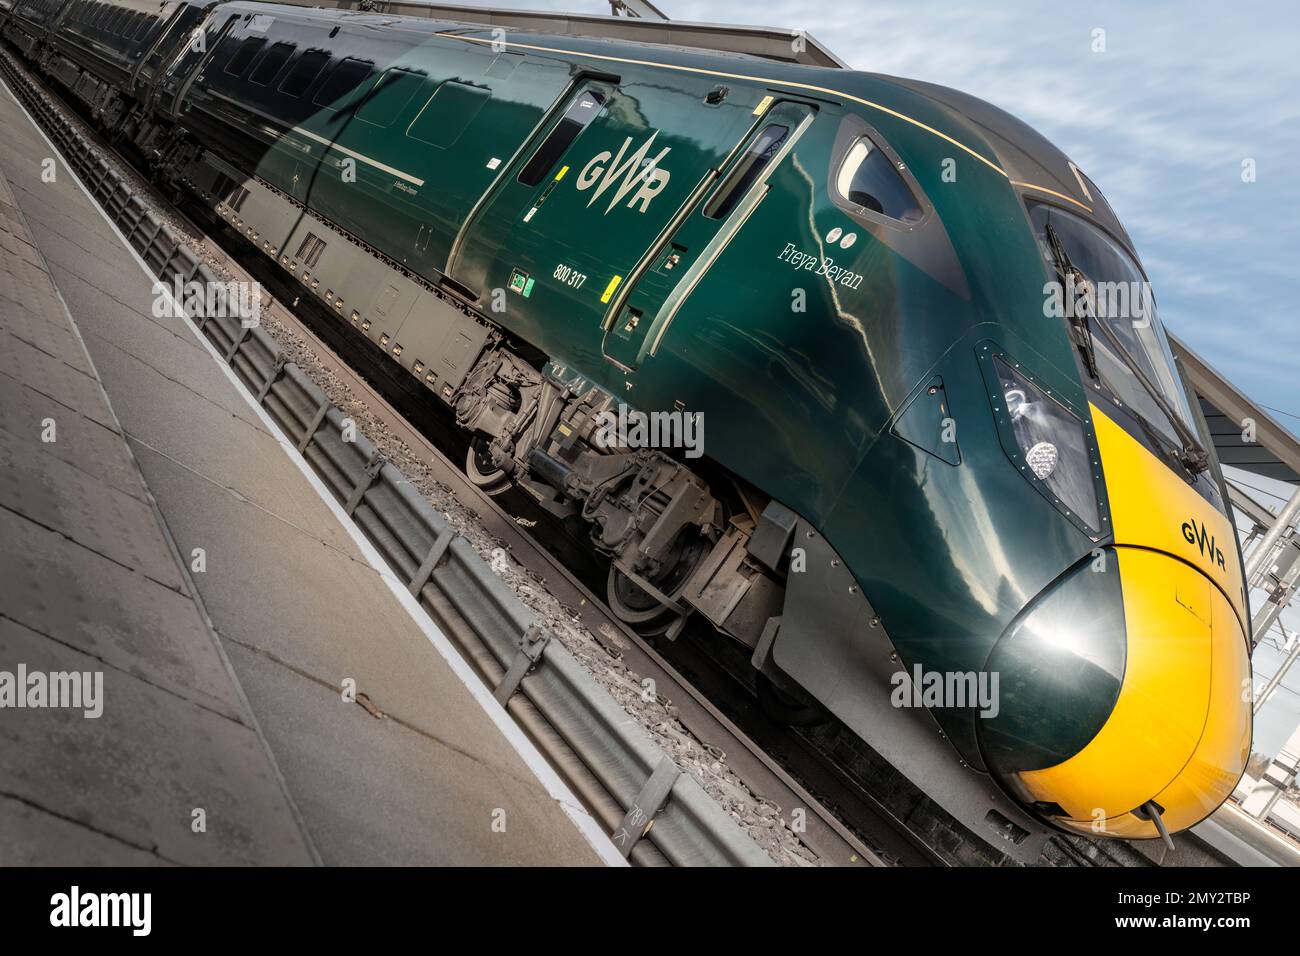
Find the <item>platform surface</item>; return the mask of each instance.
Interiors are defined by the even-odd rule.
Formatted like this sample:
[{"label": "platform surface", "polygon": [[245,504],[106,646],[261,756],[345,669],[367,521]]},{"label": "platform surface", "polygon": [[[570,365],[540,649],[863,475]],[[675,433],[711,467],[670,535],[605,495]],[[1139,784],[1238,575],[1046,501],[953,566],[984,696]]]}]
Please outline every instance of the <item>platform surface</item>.
[{"label": "platform surface", "polygon": [[1197,835],[1237,864],[1243,866],[1300,866],[1300,844],[1283,833],[1250,816],[1230,801],[1226,803],[1208,819],[1194,828]]},{"label": "platform surface", "polygon": [[[575,822],[584,813],[542,785],[524,750],[511,742],[386,585],[337,516],[184,319],[155,316],[152,280],[5,88],[0,90],[0,394],[0,670],[103,671],[103,714],[93,719],[74,709],[0,709],[0,863],[598,864],[602,858]],[[344,699],[347,680],[370,706]],[[194,832],[194,810],[204,810],[206,832]]]}]

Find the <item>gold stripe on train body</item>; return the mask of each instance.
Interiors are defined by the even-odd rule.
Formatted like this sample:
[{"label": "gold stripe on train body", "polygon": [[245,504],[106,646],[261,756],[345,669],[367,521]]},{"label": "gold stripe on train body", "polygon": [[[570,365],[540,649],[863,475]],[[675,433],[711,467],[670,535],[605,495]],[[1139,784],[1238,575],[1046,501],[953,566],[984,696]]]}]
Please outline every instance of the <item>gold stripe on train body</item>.
[{"label": "gold stripe on train body", "polygon": [[1068,195],[1049,188],[1022,181],[1011,180],[1010,175],[996,163],[958,140],[913,117],[878,103],[832,88],[794,81],[654,61],[501,40],[466,36],[443,31],[438,36],[467,42],[493,46],[493,48],[509,48],[650,67],[764,84],[840,97],[886,114],[919,128],[963,151],[1007,179],[1012,186],[1044,192],[1092,213],[1092,207]]}]

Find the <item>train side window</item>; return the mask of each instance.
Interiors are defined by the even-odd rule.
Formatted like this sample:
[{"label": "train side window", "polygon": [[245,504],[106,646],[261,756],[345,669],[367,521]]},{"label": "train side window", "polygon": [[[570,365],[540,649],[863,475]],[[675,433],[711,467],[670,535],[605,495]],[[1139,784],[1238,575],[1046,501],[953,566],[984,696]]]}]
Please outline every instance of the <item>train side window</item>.
[{"label": "train side window", "polygon": [[584,90],[576,97],[519,174],[518,181],[526,186],[536,186],[544,179],[555,164],[600,111],[605,99],[605,94],[594,90]]},{"label": "train side window", "polygon": [[485,87],[478,87],[454,80],[447,80],[440,84],[409,125],[406,134],[412,138],[440,148],[446,148],[452,146],[490,98],[492,92]]},{"label": "train side window", "polygon": [[313,104],[334,110],[342,109],[350,101],[355,90],[374,73],[371,62],[348,58],[339,61],[329,73],[313,98]]},{"label": "train side window", "polygon": [[840,196],[855,206],[906,223],[919,222],[924,216],[920,204],[900,172],[893,162],[875,142],[865,135],[854,142],[845,157],[835,178],[835,187]]},{"label": "train side window", "polygon": [[250,82],[260,85],[267,85],[275,78],[296,48],[295,44],[284,42],[277,42],[272,45],[258,62],[249,77]]},{"label": "train side window", "polygon": [[263,48],[267,42],[264,37],[244,38],[237,49],[227,62],[224,72],[236,76],[240,76],[252,60]]},{"label": "train side window", "polygon": [[288,72],[278,91],[287,95],[297,97],[302,96],[312,83],[319,75],[330,59],[329,53],[322,50],[308,50],[299,56],[292,68]]},{"label": "train side window", "polygon": [[376,126],[386,127],[392,124],[419,91],[427,84],[427,76],[401,69],[391,69],[384,72],[371,89],[356,114],[358,118]]},{"label": "train side window", "polygon": [[703,213],[707,218],[722,219],[732,211],[751,186],[760,176],[790,135],[790,127],[780,124],[770,124],[761,130],[705,207]]}]

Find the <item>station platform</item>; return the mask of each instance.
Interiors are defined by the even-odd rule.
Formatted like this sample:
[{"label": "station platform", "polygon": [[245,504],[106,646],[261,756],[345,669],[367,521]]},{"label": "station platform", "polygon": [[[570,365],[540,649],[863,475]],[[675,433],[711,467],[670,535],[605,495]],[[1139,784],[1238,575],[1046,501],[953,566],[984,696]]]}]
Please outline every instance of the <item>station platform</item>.
[{"label": "station platform", "polygon": [[[389,588],[341,514],[210,349],[182,318],[156,317],[153,279],[7,90],[0,90],[0,405],[0,864],[284,864],[593,865],[623,859],[473,676],[439,652],[428,629]],[[4,673],[103,673],[98,717],[74,707],[18,707],[4,700]]]},{"label": "station platform", "polygon": [[1230,800],[1194,830],[1195,834],[1237,864],[1243,866],[1300,866],[1300,844],[1246,813]]}]

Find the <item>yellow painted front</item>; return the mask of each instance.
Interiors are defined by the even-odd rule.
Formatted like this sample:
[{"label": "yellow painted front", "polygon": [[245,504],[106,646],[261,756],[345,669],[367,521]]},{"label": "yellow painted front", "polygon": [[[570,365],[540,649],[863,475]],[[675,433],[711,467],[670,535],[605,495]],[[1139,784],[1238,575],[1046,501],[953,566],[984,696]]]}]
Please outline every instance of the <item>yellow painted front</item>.
[{"label": "yellow painted front", "polygon": [[[1243,585],[1244,577],[1237,550],[1235,532],[1228,518],[1214,507],[1151,452],[1093,405],[1091,410],[1105,477],[1115,544],[1152,548],[1179,557],[1208,575],[1229,599],[1243,627],[1249,618]],[[1183,528],[1190,522],[1206,529],[1224,558],[1222,567],[1214,557],[1203,553],[1195,533],[1189,542]]]},{"label": "yellow painted front", "polygon": [[[1196,749],[1180,774],[1153,799],[1166,810],[1164,818],[1167,827],[1172,831],[1193,825],[1214,811],[1233,790],[1241,776],[1250,752],[1252,730],[1250,661],[1243,649],[1243,636],[1231,607],[1217,589],[1211,589],[1214,616],[1212,646],[1213,666],[1208,720]],[[1106,821],[1106,831],[1112,835],[1133,838],[1157,836],[1153,823],[1130,814]]]},{"label": "yellow painted front", "polygon": [[1034,799],[1059,804],[1071,819],[1087,822],[1123,814],[1155,797],[1182,771],[1202,735],[1211,691],[1211,626],[1177,599],[1178,592],[1199,596],[1208,606],[1211,587],[1206,577],[1170,557],[1141,549],[1119,549],[1116,553],[1120,571],[1128,645],[1124,679],[1114,710],[1104,726],[1081,752],[1054,767],[1020,774],[1020,779]]}]

